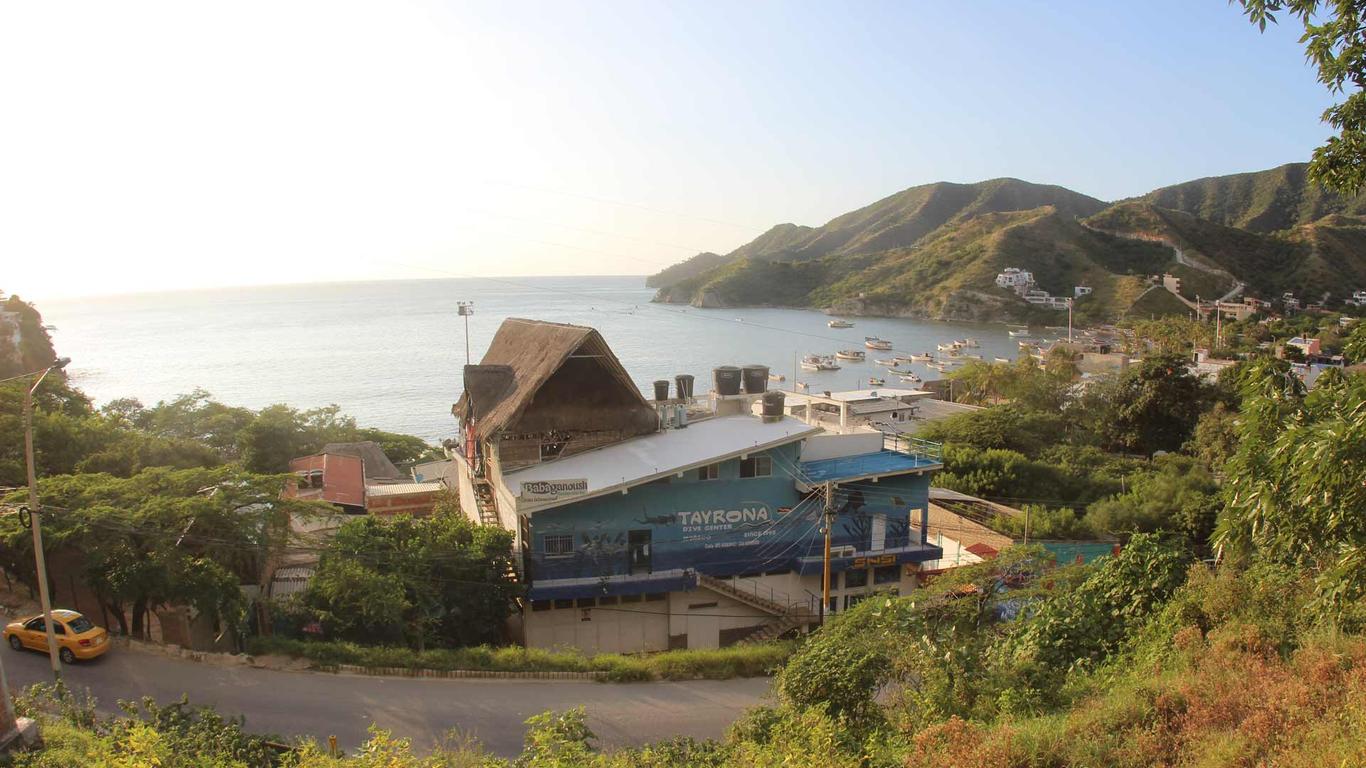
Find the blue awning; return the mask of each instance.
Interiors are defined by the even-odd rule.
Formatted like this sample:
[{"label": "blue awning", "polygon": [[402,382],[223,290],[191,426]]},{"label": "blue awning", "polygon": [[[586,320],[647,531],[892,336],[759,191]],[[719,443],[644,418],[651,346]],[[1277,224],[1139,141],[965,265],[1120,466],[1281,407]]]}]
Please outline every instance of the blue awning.
[{"label": "blue awning", "polygon": [[803,475],[813,483],[817,483],[894,475],[943,466],[939,460],[896,451],[884,450],[874,453],[801,462],[800,466]]}]

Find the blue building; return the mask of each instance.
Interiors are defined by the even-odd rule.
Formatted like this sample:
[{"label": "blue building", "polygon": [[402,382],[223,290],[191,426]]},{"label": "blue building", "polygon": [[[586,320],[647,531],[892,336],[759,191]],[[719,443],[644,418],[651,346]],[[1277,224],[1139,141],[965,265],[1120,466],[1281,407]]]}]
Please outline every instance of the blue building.
[{"label": "blue building", "polygon": [[936,446],[871,431],[834,435],[784,413],[762,375],[748,377],[749,391],[730,393],[729,376],[704,398],[693,398],[688,380],[647,402],[599,334],[590,328],[510,318],[500,329],[482,363],[465,369],[465,394],[454,408],[462,426],[455,468],[463,507],[474,518],[514,530],[528,593],[522,616],[523,640],[532,647],[574,646],[589,652],[720,646],[804,629],[820,616],[825,525],[832,520],[832,611],[840,611],[874,591],[905,591],[913,588],[918,563],[939,559],[942,550],[926,541],[929,477],[942,466]]}]

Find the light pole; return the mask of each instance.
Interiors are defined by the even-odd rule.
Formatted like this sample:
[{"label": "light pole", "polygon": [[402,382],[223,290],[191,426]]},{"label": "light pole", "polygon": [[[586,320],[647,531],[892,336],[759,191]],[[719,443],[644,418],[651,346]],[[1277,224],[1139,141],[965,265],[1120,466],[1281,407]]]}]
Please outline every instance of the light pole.
[{"label": "light pole", "polygon": [[458,315],[465,318],[465,337],[466,365],[470,365],[469,330],[469,318],[473,313],[473,302],[465,301],[457,301]]},{"label": "light pole", "polygon": [[24,406],[25,446],[29,495],[29,506],[38,585],[52,672],[56,681],[61,681],[61,664],[53,626],[52,613],[41,532],[41,506],[38,498],[34,454],[33,415],[33,395],[48,373],[55,369],[62,369],[70,362],[70,358],[59,358],[38,373],[36,381],[26,390]]}]

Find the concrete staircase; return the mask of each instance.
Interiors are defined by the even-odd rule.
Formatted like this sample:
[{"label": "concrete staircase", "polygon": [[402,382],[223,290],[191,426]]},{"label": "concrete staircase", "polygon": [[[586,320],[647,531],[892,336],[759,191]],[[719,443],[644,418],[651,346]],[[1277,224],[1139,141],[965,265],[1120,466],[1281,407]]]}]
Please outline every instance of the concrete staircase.
[{"label": "concrete staircase", "polygon": [[748,589],[735,582],[697,573],[698,586],[769,614],[772,618],[757,627],[753,633],[740,640],[736,644],[751,644],[775,639],[790,631],[814,624],[819,617],[809,606],[792,602],[786,595],[764,587],[757,582],[746,580],[749,585]]},{"label": "concrete staircase", "polygon": [[497,510],[497,504],[493,488],[487,481],[481,478],[475,478],[474,488],[480,523],[484,525],[500,526],[500,522]]}]

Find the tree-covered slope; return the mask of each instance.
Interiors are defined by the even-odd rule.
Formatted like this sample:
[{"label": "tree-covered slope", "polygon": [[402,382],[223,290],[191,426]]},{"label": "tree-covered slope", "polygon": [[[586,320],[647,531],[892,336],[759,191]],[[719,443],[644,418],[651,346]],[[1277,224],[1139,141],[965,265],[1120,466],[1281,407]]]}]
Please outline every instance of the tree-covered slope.
[{"label": "tree-covered slope", "polygon": [[1216,223],[1263,233],[1278,231],[1313,222],[1332,213],[1366,214],[1366,196],[1345,199],[1308,181],[1306,163],[1291,163],[1269,170],[1199,179],[1157,189],[1138,199],[1163,208],[1177,210]]},{"label": "tree-covered slope", "polygon": [[1000,178],[975,184],[938,183],[911,188],[812,228],[784,223],[723,257],[705,253],[650,278],[658,301],[717,307],[741,305],[817,306],[851,314],[878,314],[990,320],[1048,320],[1057,312],[1033,306],[993,283],[997,273],[1010,266],[1032,271],[1041,289],[1055,296],[1070,296],[1077,285],[1093,287],[1095,293],[1076,304],[1084,320],[1115,320],[1133,311],[1146,315],[1190,311],[1176,296],[1146,296],[1139,307],[1132,306],[1150,287],[1149,277],[1168,272],[1182,279],[1181,297],[1188,301],[1246,294],[1272,300],[1287,290],[1310,302],[1329,292],[1339,298],[1366,286],[1366,217],[1366,198],[1347,201],[1308,184],[1302,163],[1263,172],[1199,180],[1158,190],[1147,196],[1110,205],[1060,187]]}]

